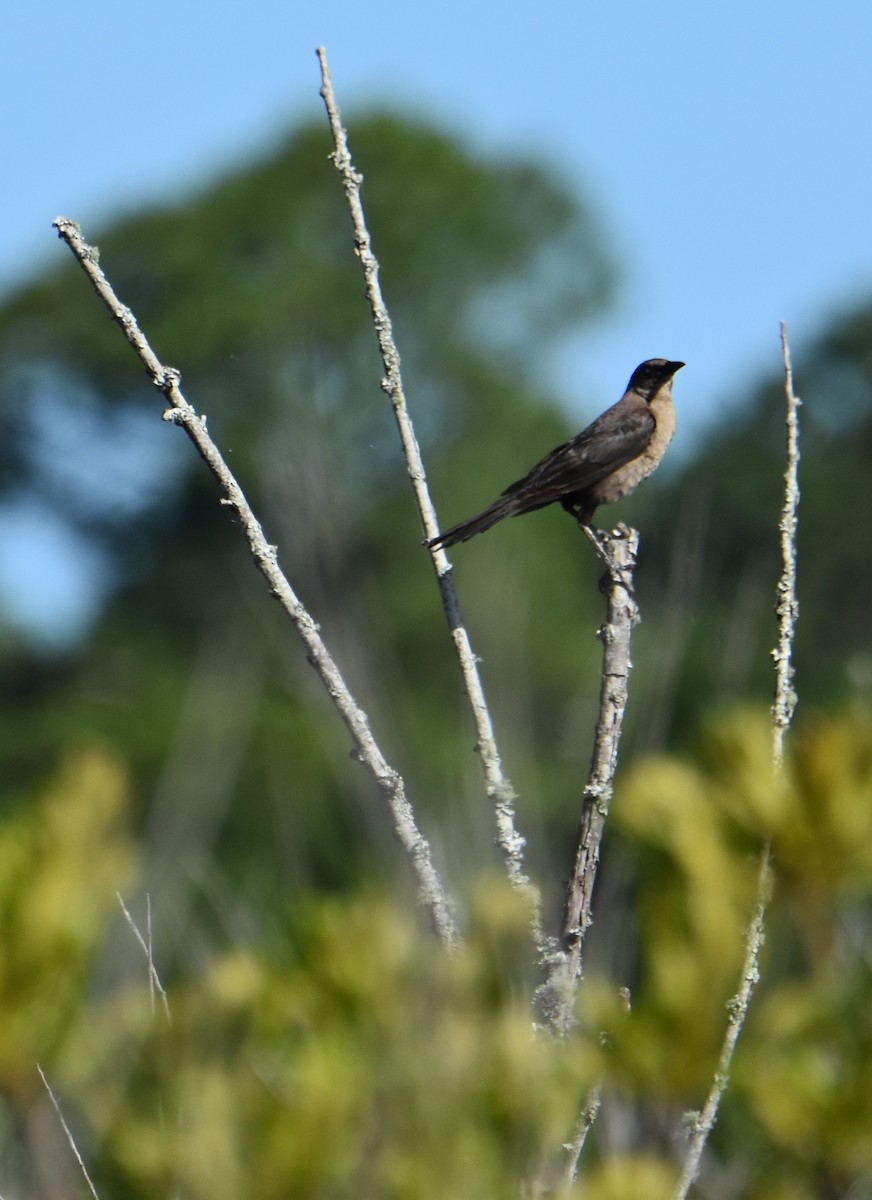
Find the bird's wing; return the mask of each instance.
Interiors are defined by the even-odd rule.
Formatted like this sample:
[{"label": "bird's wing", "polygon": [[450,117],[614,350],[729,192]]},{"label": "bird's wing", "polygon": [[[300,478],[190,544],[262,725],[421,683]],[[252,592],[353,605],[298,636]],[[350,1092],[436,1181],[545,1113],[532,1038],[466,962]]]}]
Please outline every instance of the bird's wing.
[{"label": "bird's wing", "polygon": [[620,403],[603,414],[582,432],[549,453],[522,478],[508,487],[502,495],[529,495],[537,508],[592,486],[642,453],[650,441],[656,422],[648,405],[642,401],[639,405],[625,406],[617,412]]}]

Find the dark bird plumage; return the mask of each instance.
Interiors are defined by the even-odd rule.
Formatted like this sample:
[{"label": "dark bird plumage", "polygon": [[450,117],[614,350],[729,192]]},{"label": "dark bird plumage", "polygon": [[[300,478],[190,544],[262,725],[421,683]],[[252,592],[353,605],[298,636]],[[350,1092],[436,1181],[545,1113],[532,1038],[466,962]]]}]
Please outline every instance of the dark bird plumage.
[{"label": "dark bird plumage", "polygon": [[468,520],[454,526],[427,543],[431,548],[452,546],[486,530],[507,516],[518,516],[558,501],[580,524],[589,525],[597,508],[629,495],[657,467],[676,429],[671,393],[673,376],[685,363],[657,358],[643,362],[633,373],[623,397],[575,437],[551,451],[522,478],[508,487],[492,505]]}]

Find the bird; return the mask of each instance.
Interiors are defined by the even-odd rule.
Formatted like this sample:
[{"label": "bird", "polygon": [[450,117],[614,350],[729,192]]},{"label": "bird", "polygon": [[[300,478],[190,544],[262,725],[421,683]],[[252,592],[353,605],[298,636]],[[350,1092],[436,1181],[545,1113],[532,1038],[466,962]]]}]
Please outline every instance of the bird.
[{"label": "bird", "polygon": [[448,548],[482,533],[506,517],[521,515],[557,502],[583,526],[590,526],[597,507],[625,498],[657,468],[675,432],[675,415],[672,398],[673,377],[685,363],[654,357],[641,363],[633,372],[623,396],[581,432],[549,453],[520,479],[508,486],[495,502],[474,517],[453,526],[425,543],[431,549]]}]

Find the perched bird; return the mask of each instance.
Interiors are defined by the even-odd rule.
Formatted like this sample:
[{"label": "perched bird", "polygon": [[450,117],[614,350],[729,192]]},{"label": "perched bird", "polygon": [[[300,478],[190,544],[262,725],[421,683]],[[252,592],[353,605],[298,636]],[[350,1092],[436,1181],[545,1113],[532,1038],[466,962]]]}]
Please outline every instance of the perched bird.
[{"label": "perched bird", "polygon": [[477,515],[450,528],[427,543],[430,548],[453,546],[486,530],[504,518],[523,514],[557,502],[582,525],[589,525],[597,508],[627,496],[657,468],[675,431],[675,416],[671,393],[674,374],[686,364],[657,358],[644,361],[632,374],[623,397],[575,437],[550,452],[522,478],[508,487],[494,503]]}]

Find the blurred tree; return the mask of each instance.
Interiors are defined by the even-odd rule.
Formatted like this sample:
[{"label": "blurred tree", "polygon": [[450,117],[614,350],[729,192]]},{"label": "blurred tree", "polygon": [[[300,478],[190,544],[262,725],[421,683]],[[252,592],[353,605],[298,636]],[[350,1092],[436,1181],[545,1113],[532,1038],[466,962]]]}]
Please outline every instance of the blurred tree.
[{"label": "blurred tree", "polygon": [[742,709],[703,730],[691,758],[651,757],[626,772],[612,815],[620,854],[632,856],[635,868],[624,919],[633,923],[634,936],[599,938],[601,961],[609,961],[610,974],[633,990],[633,1016],[615,1032],[613,1070],[625,1097],[645,1098],[633,1118],[637,1129],[659,1127],[658,1104],[677,1114],[700,1103],[724,1032],[727,1004],[736,989],[742,954],[741,933],[749,920],[756,884],[756,849],[771,836],[777,885],[768,917],[761,983],[740,1042],[729,1090],[710,1153],[707,1182],[712,1193],[746,1197],[863,1195],[872,1187],[872,1166],[868,1130],[872,1114],[872,1041],[869,1017],[872,987],[868,958],[872,870],[872,726],[869,710],[858,706],[828,718],[804,719],[791,737],[782,779],[771,772],[771,726],[766,710]]},{"label": "blurred tree", "polygon": [[[162,425],[140,368],[69,262],[0,309],[1,479],[9,502],[34,495],[103,555],[111,590],[98,620],[82,645],[58,655],[7,638],[0,660],[4,768],[20,795],[64,746],[97,739],[129,756],[138,787],[151,876],[165,912],[179,912],[179,892],[220,864],[270,912],[278,881],[327,884],[384,868],[390,838],[370,785],[347,759],[346,737],[217,502],[213,485],[176,430]],[[457,764],[457,730],[469,738],[442,619],[407,487],[354,255],[342,189],[327,159],[328,131],[320,126],[296,132],[271,158],[170,209],[122,221],[97,239],[108,273],[163,359],[182,368],[186,393],[201,408],[349,679],[401,769],[414,773],[416,796],[461,797],[475,762]],[[606,304],[612,279],[595,224],[584,206],[543,170],[522,162],[477,160],[443,133],[381,115],[354,123],[353,152],[368,176],[364,194],[420,435],[431,449],[447,511],[457,514],[512,478],[505,443],[517,444],[519,468],[532,445],[554,445],[568,430],[535,381],[546,343]],[[571,586],[557,607],[542,586],[558,547],[575,535],[552,521],[543,546],[524,533],[517,545],[534,546],[510,596],[479,592],[469,606],[486,610],[485,647],[511,646],[511,660],[495,663],[494,684],[533,726],[519,748],[520,773],[532,772],[541,739],[553,746],[552,718],[525,698],[544,690],[563,702],[577,690],[577,670],[559,644],[579,608],[592,629],[597,596],[580,603]],[[458,850],[469,842],[464,805],[452,803],[444,835]]]},{"label": "blurred tree", "polygon": [[79,1025],[105,941],[108,915],[117,904],[116,892],[133,884],[137,873],[137,851],[130,832],[130,783],[122,763],[103,752],[89,751],[68,757],[27,809],[0,822],[0,1155],[6,1184],[21,1183],[20,1195],[70,1196],[62,1135],[37,1072],[37,1064],[45,1064],[48,1074],[80,1036]]},{"label": "blurred tree", "polygon": [[[773,684],[769,651],[775,641],[774,586],[780,567],[777,524],[782,500],[785,404],[782,378],[769,379],[739,405],[734,397],[712,397],[713,412],[730,403],[728,427],[713,425],[711,436],[682,474],[630,503],[644,506],[643,568],[649,582],[636,649],[635,702],[629,715],[642,743],[652,747],[692,738],[702,715],[751,697],[770,698]],[[867,562],[872,535],[872,478],[868,469],[872,447],[872,305],[867,304],[848,314],[840,314],[818,341],[794,356],[796,389],[802,399],[798,587],[801,613],[797,631],[796,661],[802,705],[829,706],[851,697],[868,703],[872,695],[872,658],[868,629],[872,582]]]},{"label": "blurred tree", "polygon": [[[484,874],[471,890],[466,945],[453,955],[424,935],[415,910],[372,886],[345,897],[303,899],[283,924],[281,945],[208,948],[189,938],[182,969],[168,991],[169,1017],[150,1001],[144,960],[114,901],[115,887],[130,888],[137,862],[127,827],[127,780],[118,763],[97,754],[70,760],[27,812],[0,824],[0,1134],[6,1195],[79,1195],[81,1180],[34,1070],[40,1060],[57,1091],[100,1195],[129,1198],[171,1193],[191,1197],[412,1197],[517,1196],[521,1181],[548,1180],[589,1086],[605,1075],[602,1111],[585,1149],[579,1193],[602,1200],[668,1197],[677,1177],[683,1114],[699,1105],[708,1086],[740,969],[742,938],[755,893],[755,857],[761,840],[771,835],[778,880],[768,919],[762,971],[700,1187],[727,1200],[866,1195],[872,1185],[872,1028],[872,977],[868,963],[872,881],[872,724],[868,709],[801,722],[788,744],[783,778],[772,775],[770,715],[761,705],[707,726],[690,755],[648,757],[626,773],[611,814],[616,828],[606,876],[631,858],[624,896],[600,892],[577,1028],[566,1041],[531,1037],[529,997],[533,981],[526,911],[505,883]],[[618,985],[630,989],[631,1009],[618,998]]]},{"label": "blurred tree", "polygon": [[[69,262],[0,309],[0,484],[8,504],[36,499],[103,557],[107,600],[85,641],[64,653],[30,646],[8,629],[0,653],[0,753],[5,781],[0,902],[14,951],[2,964],[0,1001],[28,1059],[48,1051],[75,1085],[106,1145],[105,1177],[135,1196],[183,1179],[192,1194],[216,1194],[215,1171],[234,1195],[243,1161],[283,1186],[361,1195],[361,1177],[422,1197],[440,1164],[458,1165],[470,1130],[472,1192],[500,1194],[510,1144],[533,1157],[591,1076],[590,1061],[545,1069],[558,1094],[543,1105],[525,1023],[503,983],[518,959],[492,977],[465,959],[460,978],[418,959],[410,929],[369,899],[320,909],[295,944],[304,970],[268,963],[244,942],[287,943],[292,892],[387,872],[393,849],[370,785],[348,759],[345,736],[181,436],[162,424],[130,353]],[[489,854],[490,816],[465,800],[481,791],[452,661],[395,441],[341,197],[322,128],[299,131],[269,160],[172,209],[124,221],[99,238],[111,278],[162,356],[184,370],[186,391],[209,421],[415,797],[439,809],[439,850],[455,871]],[[622,781],[589,962],[634,985],[634,1015],[614,1040],[613,1065],[629,1100],[658,1124],[698,1098],[714,1058],[750,901],[749,849],[771,830],[785,887],[772,992],[762,1004],[737,1095],[718,1134],[727,1169],[743,1139],[753,1142],[755,1195],[777,1195],[775,1158],[801,1194],[835,1195],[868,1174],[868,979],[849,941],[866,933],[869,725],[862,715],[806,736],[784,793],[770,787],[764,719],[722,728],[695,762],[647,761]],[[416,418],[446,520],[467,514],[569,431],[537,380],[545,343],[607,302],[611,278],[591,216],[543,171],[521,163],[480,163],[441,133],[380,116],[354,126],[353,143]],[[783,433],[780,385],[767,385],[672,485],[655,481],[619,515],[645,514],[631,733],[624,749],[693,737],[707,711],[744,694],[768,694]],[[521,822],[550,879],[561,877],[596,700],[596,567],[570,522],[545,513],[497,530],[457,562],[464,602],[522,802]],[[799,363],[797,388],[804,397],[800,687],[806,703],[870,689],[867,637],[870,403],[869,309],[844,320]],[[145,884],[154,893],[163,960],[179,952],[178,1032],[146,1029],[140,997],[83,1008],[80,993],[112,890],[136,857],[117,823],[128,781],[119,761],[129,762]],[[668,1188],[662,1156],[627,1157],[606,1164],[591,1193],[618,1197]],[[323,1132],[331,1157],[314,1163],[287,1146],[282,1123],[293,1104]],[[54,804],[25,806],[63,754],[96,773],[85,788],[71,776]],[[16,1115],[30,1104],[14,1036],[0,1046],[4,1093]],[[376,1128],[360,1119],[376,1064],[390,1068]],[[111,1073],[131,1026],[144,1052],[124,1062],[135,1082],[128,1094]],[[170,1147],[158,1123],[164,1092],[188,1126]],[[600,1011],[592,991],[589,1028],[612,1027],[612,992]],[[461,995],[476,997],[469,1023],[449,1019]],[[31,1002],[49,978],[63,985],[46,1008]],[[475,951],[485,955],[499,935],[488,925]],[[241,1047],[238,1076],[226,1070],[231,1046]],[[470,1103],[468,1121],[454,1120],[458,1096]],[[239,956],[214,953],[231,939]]]},{"label": "blurred tree", "polygon": [[[175,912],[181,895],[219,866],[267,912],[278,881],[328,885],[386,868],[394,850],[369,782],[346,759],[346,738],[217,503],[212,483],[177,432],[161,424],[138,365],[69,262],[0,309],[0,478],[9,504],[34,496],[102,556],[109,597],[87,639],[65,654],[32,647],[8,632],[0,653],[0,748],[11,801],[67,747],[96,739],[130,758],[151,871]],[[164,359],[182,367],[188,396],[203,409],[305,601],[311,606],[391,757],[407,775],[419,804],[438,806],[441,852],[458,865],[488,858],[491,838],[463,705],[391,422],[340,188],[328,161],[326,128],[296,132],[271,158],[172,208],[123,221],[99,239],[110,275]],[[608,302],[612,279],[591,214],[543,171],[521,162],[478,162],[444,134],[381,115],[355,124],[352,145],[367,176],[364,197],[404,360],[407,388],[445,521],[472,511],[571,430],[537,380],[547,344]],[[645,619],[634,641],[635,673],[624,754],[688,740],[704,716],[745,696],[769,697],[783,434],[781,381],[773,381],[731,413],[730,434],[719,433],[680,476],[654,480],[618,514],[644,527],[639,585]],[[456,555],[464,605],[521,802],[521,823],[548,878],[562,876],[596,704],[597,567],[571,524],[549,512],[507,525]],[[799,663],[803,704],[869,692],[872,671],[864,628],[870,583],[861,566],[869,502],[869,312],[860,310],[798,359],[803,408]],[[842,612],[834,625],[829,607],[835,587]]]}]

